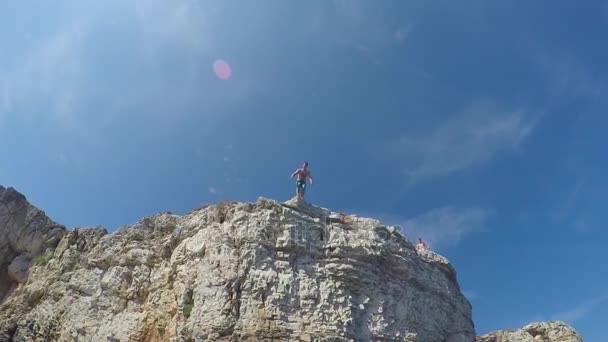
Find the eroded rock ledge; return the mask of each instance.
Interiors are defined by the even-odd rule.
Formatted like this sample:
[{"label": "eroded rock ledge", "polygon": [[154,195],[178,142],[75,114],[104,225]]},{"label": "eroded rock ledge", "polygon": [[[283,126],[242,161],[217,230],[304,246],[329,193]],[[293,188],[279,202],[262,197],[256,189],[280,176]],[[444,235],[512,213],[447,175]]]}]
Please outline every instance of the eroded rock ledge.
[{"label": "eroded rock ledge", "polygon": [[[0,276],[0,291],[5,297],[0,306],[0,341],[354,341],[474,342],[475,336],[470,304],[460,291],[456,271],[445,258],[432,252],[417,253],[410,241],[395,229],[376,220],[335,212],[296,200],[283,203],[261,198],[256,203],[221,203],[200,208],[182,216],[165,213],[146,218],[111,234],[101,227],[85,228],[67,231],[33,207],[16,190],[0,188]],[[515,332],[498,332],[477,338],[477,342],[526,341],[570,341],[564,325],[531,326]]]},{"label": "eroded rock ledge", "polygon": [[[298,201],[282,203],[260,198],[256,203],[225,203],[202,208],[183,216],[164,214],[152,216],[109,235],[103,228],[78,229],[65,234],[47,262],[31,266],[29,278],[10,295],[0,308],[0,340],[45,341],[78,339],[90,341],[221,341],[250,340],[367,341],[380,339],[406,341],[473,341],[474,333],[470,304],[460,292],[455,271],[444,258],[432,255],[422,256],[416,253],[411,243],[392,227],[388,227],[375,220],[336,213]],[[41,221],[40,227],[49,227],[50,221]]]},{"label": "eroded rock ledge", "polygon": [[574,329],[563,322],[557,321],[551,321],[549,322],[542,322],[532,323],[518,330],[502,330],[478,337],[476,341],[479,342],[583,342],[582,338]]},{"label": "eroded rock ledge", "polygon": [[0,304],[13,291],[17,284],[26,282],[28,277],[28,269],[34,259],[44,253],[47,249],[55,247],[67,230],[51,220],[41,211],[29,204],[24,196],[12,188],[5,188],[0,185]]}]

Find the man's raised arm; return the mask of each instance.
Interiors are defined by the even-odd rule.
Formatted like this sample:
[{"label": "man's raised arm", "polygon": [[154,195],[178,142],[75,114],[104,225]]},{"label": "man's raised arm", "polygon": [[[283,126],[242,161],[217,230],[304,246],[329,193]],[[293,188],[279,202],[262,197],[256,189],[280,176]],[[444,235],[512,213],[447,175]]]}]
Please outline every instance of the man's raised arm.
[{"label": "man's raised arm", "polygon": [[292,179],[298,174],[300,170],[298,169],[291,175],[290,179]]}]

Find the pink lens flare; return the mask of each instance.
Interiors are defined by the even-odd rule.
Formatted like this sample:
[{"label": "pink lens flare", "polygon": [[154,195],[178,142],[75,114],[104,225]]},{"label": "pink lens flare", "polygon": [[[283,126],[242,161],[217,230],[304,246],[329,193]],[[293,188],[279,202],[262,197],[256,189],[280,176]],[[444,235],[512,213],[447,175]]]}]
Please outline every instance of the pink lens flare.
[{"label": "pink lens flare", "polygon": [[216,60],[213,65],[213,70],[217,77],[223,80],[226,80],[230,78],[232,73],[230,66],[226,61],[222,60]]}]

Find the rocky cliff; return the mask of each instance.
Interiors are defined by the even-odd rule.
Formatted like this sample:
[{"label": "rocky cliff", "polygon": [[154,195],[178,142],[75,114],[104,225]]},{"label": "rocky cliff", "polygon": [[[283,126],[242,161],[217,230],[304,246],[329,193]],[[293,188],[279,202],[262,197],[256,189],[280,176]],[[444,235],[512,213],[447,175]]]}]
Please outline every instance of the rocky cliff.
[{"label": "rocky cliff", "polygon": [[0,186],[0,303],[12,292],[19,283],[25,283],[27,279],[29,266],[33,259],[50,248],[55,247],[66,231],[64,227],[53,222],[45,214],[28,203],[25,197],[14,189]]},{"label": "rocky cliff", "polygon": [[553,321],[551,322],[542,322],[530,324],[518,330],[506,330],[494,332],[483,336],[477,337],[477,342],[582,342],[583,340],[581,336],[573,329],[564,323],[557,321]]},{"label": "rocky cliff", "polygon": [[[166,213],[147,218],[110,234],[102,228],[77,229],[67,232],[31,206],[16,191],[3,189],[0,201],[0,233],[7,236],[0,249],[4,278],[0,279],[7,296],[0,301],[0,341],[408,341],[476,341],[470,305],[460,291],[455,270],[445,258],[431,252],[417,253],[410,242],[395,229],[375,220],[338,213],[297,201],[282,203],[265,199],[252,203],[222,203],[198,209],[181,216]],[[479,342],[510,341],[506,334],[478,337]],[[10,276],[9,268],[20,258],[17,276]]]}]

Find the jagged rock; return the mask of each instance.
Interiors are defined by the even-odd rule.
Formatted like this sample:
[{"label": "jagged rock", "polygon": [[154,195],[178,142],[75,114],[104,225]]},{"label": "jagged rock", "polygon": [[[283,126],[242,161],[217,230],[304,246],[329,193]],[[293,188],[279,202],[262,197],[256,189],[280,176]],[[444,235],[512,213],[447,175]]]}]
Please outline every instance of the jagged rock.
[{"label": "jagged rock", "polygon": [[470,304],[460,291],[454,270],[445,258],[420,256],[411,243],[395,229],[375,220],[340,214],[299,201],[282,203],[260,198],[256,203],[225,203],[196,210],[184,216],[163,214],[148,218],[110,234],[101,229],[80,229],[64,235],[47,266],[32,266],[27,282],[16,289],[0,308],[0,338],[9,336],[15,341],[47,341],[79,339],[89,341],[255,341],[259,340],[344,341],[392,340],[397,341],[473,341],[475,336]]},{"label": "jagged rock", "polygon": [[553,321],[547,322],[532,323],[518,330],[505,330],[493,332],[483,336],[477,337],[476,341],[479,342],[582,342],[583,340],[581,336],[571,327],[564,323],[559,321]]},{"label": "jagged rock", "polygon": [[[367,341],[474,342],[475,336],[470,304],[460,291],[456,271],[446,258],[429,251],[417,253],[410,241],[397,230],[376,220],[335,212],[295,199],[283,203],[261,198],[255,203],[224,203],[203,207],[183,216],[166,213],[147,218],[110,234],[101,227],[77,229],[67,233],[26,202],[16,191],[0,189],[0,234],[12,236],[0,242],[0,260],[11,264],[10,294],[0,305],[0,341],[320,341]],[[568,342],[572,331],[552,322],[528,326],[518,332],[499,332],[477,338],[477,342],[522,341]],[[0,273],[0,284],[9,281],[9,272]],[[44,251],[42,262],[29,262]]]},{"label": "jagged rock", "polygon": [[30,260],[23,256],[17,256],[11,263],[8,267],[7,271],[9,278],[18,283],[25,283],[27,279],[28,271],[30,263]]},{"label": "jagged rock", "polygon": [[[21,270],[26,260],[32,260],[49,248],[55,247],[65,232],[65,228],[57,224],[50,219],[41,211],[29,204],[24,196],[12,188],[5,188],[0,185],[0,304],[16,285],[15,281],[20,283],[27,275],[27,269]],[[12,264],[10,276],[8,266]]]}]

